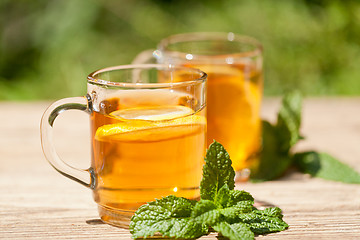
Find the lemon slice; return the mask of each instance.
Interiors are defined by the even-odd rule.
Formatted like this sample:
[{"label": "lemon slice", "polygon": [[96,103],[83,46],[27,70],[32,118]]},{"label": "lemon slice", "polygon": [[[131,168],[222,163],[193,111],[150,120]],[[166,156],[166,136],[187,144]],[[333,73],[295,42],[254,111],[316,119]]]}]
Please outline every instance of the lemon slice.
[{"label": "lemon slice", "polygon": [[194,113],[192,109],[181,106],[168,106],[164,107],[151,107],[136,108],[116,111],[110,114],[119,118],[119,123],[104,125],[98,128],[95,135],[95,139],[99,141],[146,142],[151,141],[161,141],[180,137],[205,131],[206,123],[206,118],[195,114],[191,115],[188,114]]}]

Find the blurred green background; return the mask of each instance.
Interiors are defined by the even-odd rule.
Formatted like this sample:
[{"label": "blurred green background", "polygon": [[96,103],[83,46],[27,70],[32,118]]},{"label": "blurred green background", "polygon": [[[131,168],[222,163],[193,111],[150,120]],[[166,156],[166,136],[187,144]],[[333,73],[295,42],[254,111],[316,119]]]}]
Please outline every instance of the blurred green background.
[{"label": "blurred green background", "polygon": [[253,36],[264,44],[265,74],[265,95],[281,95],[286,89],[298,88],[308,96],[329,95],[360,95],[360,1],[290,0],[228,0],[224,1],[142,0],[1,0],[0,5],[1,46],[0,51],[0,100],[20,100],[53,99],[81,95],[86,92],[86,77],[88,73],[103,67],[130,63],[139,52],[149,48],[154,48],[161,39],[172,34],[199,31],[229,31],[240,34]]}]

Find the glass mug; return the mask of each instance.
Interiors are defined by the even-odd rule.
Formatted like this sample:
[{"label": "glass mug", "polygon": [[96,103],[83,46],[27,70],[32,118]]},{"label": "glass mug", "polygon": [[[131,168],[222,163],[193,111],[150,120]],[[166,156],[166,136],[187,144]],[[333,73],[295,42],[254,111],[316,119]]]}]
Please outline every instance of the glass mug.
[{"label": "glass mug", "polygon": [[[206,118],[205,114],[206,100],[206,73],[196,69],[183,67],[174,67],[155,64],[142,64],[110,67],[93,72],[87,78],[87,95],[83,97],[66,98],[53,103],[44,113],[41,123],[41,137],[43,150],[47,159],[56,170],[67,177],[80,183],[93,190],[94,201],[98,204],[99,214],[102,220],[107,223],[118,226],[127,227],[130,219],[136,209],[142,204],[171,194],[188,198],[195,199],[199,197],[199,185],[202,175],[202,169],[206,147]],[[92,151],[91,168],[83,170],[72,167],[60,159],[55,150],[52,132],[55,119],[62,112],[71,109],[77,109],[90,114]]]},{"label": "glass mug", "polygon": [[171,36],[160,41],[157,50],[147,50],[141,53],[134,59],[133,63],[155,62],[198,68],[208,74],[207,105],[207,118],[208,122],[207,137],[207,143],[210,144],[214,139],[222,144],[229,153],[233,162],[233,166],[237,173],[236,180],[247,180],[250,174],[250,169],[256,169],[259,163],[259,153],[261,149],[261,124],[260,111],[263,87],[263,68],[262,45],[255,39],[230,33],[186,33]]}]

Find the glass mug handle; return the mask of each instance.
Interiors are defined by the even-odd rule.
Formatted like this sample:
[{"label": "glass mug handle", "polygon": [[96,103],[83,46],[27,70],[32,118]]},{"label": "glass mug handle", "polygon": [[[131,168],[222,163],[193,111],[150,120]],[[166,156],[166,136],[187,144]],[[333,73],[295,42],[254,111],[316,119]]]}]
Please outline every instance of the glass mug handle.
[{"label": "glass mug handle", "polygon": [[40,130],[41,132],[41,141],[44,154],[49,163],[60,173],[65,176],[89,188],[93,189],[95,184],[95,180],[94,173],[91,167],[88,169],[84,170],[73,167],[69,165],[60,158],[56,151],[53,140],[53,127],[55,119],[63,112],[67,110],[80,110],[89,114],[92,108],[92,103],[91,99],[89,95],[83,97],[74,97],[62,99],[55,102],[50,105],[44,113],[41,120]]}]

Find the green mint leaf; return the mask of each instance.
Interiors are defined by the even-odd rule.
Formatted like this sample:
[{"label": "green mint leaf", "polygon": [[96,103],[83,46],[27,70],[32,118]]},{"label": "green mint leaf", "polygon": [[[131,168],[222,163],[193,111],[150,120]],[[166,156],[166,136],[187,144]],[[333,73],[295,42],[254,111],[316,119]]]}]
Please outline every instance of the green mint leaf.
[{"label": "green mint leaf", "polygon": [[235,205],[239,202],[247,201],[252,203],[252,204],[254,203],[254,199],[251,194],[245,191],[241,190],[230,190],[229,193],[230,197],[227,203],[227,207],[230,207]]},{"label": "green mint leaf", "polygon": [[249,213],[239,214],[238,217],[238,221],[244,223],[255,233],[260,234],[264,234],[266,233],[282,231],[288,228],[288,224],[281,219],[282,218],[269,216],[267,214],[268,212],[263,213],[261,212],[265,210],[256,210],[256,211]]},{"label": "green mint leaf", "polygon": [[190,217],[192,210],[197,202],[184,198],[176,197],[172,195],[166,197],[141,206],[132,217],[129,228],[134,238],[152,236],[157,233],[160,233],[164,236],[187,239],[191,238],[195,238],[207,233],[208,228],[205,224],[193,221]]},{"label": "green mint leaf", "polygon": [[218,232],[225,237],[229,238],[231,240],[243,240],[254,239],[254,234],[247,225],[242,223],[238,223],[230,224],[224,221],[222,221],[212,226],[213,229]]},{"label": "green mint leaf", "polygon": [[198,223],[193,221],[189,218],[178,218],[176,219],[150,220],[144,220],[135,222],[131,228],[130,232],[132,233],[132,238],[139,238],[141,237],[146,238],[150,236],[154,236],[156,233],[160,233],[164,236],[173,238],[190,239],[197,238],[207,233],[209,228],[204,224]]},{"label": "green mint leaf", "polygon": [[282,219],[283,216],[281,212],[283,211],[280,208],[276,207],[268,207],[270,208],[266,208],[263,210],[254,210],[255,213],[259,215],[263,215],[272,217],[276,217]]},{"label": "green mint leaf", "polygon": [[290,157],[288,152],[281,151],[281,143],[282,139],[278,137],[279,132],[277,127],[272,125],[266,121],[262,121],[262,132],[263,148],[260,157],[259,165],[257,169],[253,169],[251,173],[251,180],[256,181],[265,181],[275,179],[281,176],[289,167],[292,163],[291,157]]},{"label": "green mint leaf", "polygon": [[223,185],[227,184],[230,190],[234,189],[235,185],[234,176],[235,178],[235,173],[231,165],[232,163],[230,159],[229,155],[221,144],[215,141],[209,146],[209,148],[207,151],[205,160],[205,164],[203,168],[203,177],[200,183],[200,189],[201,199],[208,200],[215,200],[219,190]]},{"label": "green mint leaf", "polygon": [[192,212],[191,216],[194,220],[194,221],[206,224],[208,226],[210,226],[214,224],[220,220],[221,216],[220,212],[217,210],[217,206],[216,205],[213,201],[207,200],[200,200],[200,201],[196,203]]},{"label": "green mint leaf", "polygon": [[174,217],[189,217],[191,214],[192,210],[196,203],[196,201],[195,200],[191,200],[181,197],[177,197],[173,195],[169,195],[169,196],[148,203],[149,207],[155,210],[159,211],[163,214],[169,214],[169,216]]},{"label": "green mint leaf", "polygon": [[281,151],[287,153],[292,146],[296,144],[301,137],[299,131],[301,123],[302,98],[302,96],[299,91],[295,91],[285,94],[283,99],[281,108],[278,114],[276,129],[277,129],[277,134],[279,138],[280,148]]},{"label": "green mint leaf", "polygon": [[201,200],[194,205],[193,211],[191,216],[198,222],[202,222],[212,227],[216,223],[217,223],[225,219],[228,223],[235,223],[237,219],[237,215],[241,213],[247,213],[252,211],[256,208],[252,207],[254,203],[253,198],[250,194],[244,191],[236,190],[229,190],[226,184],[220,189],[215,201],[207,200]]},{"label": "green mint leaf", "polygon": [[294,162],[299,168],[302,172],[307,173],[313,176],[329,180],[337,181],[347,183],[353,183],[360,184],[360,173],[357,172],[349,166],[341,162],[335,158],[326,153],[308,152],[304,152],[302,153],[298,153],[294,155]]},{"label": "green mint leaf", "polygon": [[[237,215],[241,213],[245,213],[250,212],[254,209],[253,204],[254,204],[253,197],[248,193],[244,191],[236,190],[228,190],[227,185],[224,185],[220,190],[215,201],[212,206],[217,208],[218,214],[223,217],[217,219],[220,220],[225,220],[229,223],[235,223],[237,219]],[[213,202],[208,200],[201,200],[204,201],[208,201]],[[214,222],[210,224],[211,226]]]},{"label": "green mint leaf", "polygon": [[212,201],[208,200],[202,200],[202,199],[196,203],[191,214],[191,217],[196,217],[202,215],[202,214],[211,210],[217,209],[217,208],[216,204]]},{"label": "green mint leaf", "polygon": [[220,208],[226,207],[227,204],[230,198],[231,197],[229,188],[227,184],[224,184],[219,190],[214,200],[215,204]]},{"label": "green mint leaf", "polygon": [[262,121],[262,132],[263,148],[261,154],[258,168],[253,170],[250,177],[255,181],[265,181],[275,179],[281,176],[289,168],[292,163],[292,159],[289,153],[291,147],[297,143],[302,138],[300,134],[302,101],[302,95],[297,91],[293,91],[285,95],[282,101],[282,105],[279,111],[276,125],[275,126],[266,121]]},{"label": "green mint leaf", "polygon": [[252,202],[248,201],[243,201],[241,202],[240,202],[235,206],[217,210],[219,211],[219,212],[222,216],[225,221],[229,223],[235,223],[239,222],[238,214],[248,213],[251,212],[254,208]]},{"label": "green mint leaf", "polygon": [[232,223],[236,222],[237,218],[237,215],[241,213],[246,213],[250,212],[254,209],[253,204],[254,204],[254,200],[252,196],[248,192],[244,191],[236,190],[230,190],[229,193],[230,197],[225,206],[223,209],[219,210],[222,215],[223,215],[227,222]]}]

